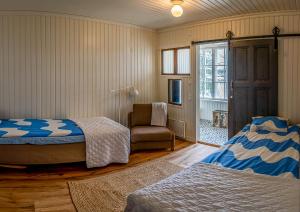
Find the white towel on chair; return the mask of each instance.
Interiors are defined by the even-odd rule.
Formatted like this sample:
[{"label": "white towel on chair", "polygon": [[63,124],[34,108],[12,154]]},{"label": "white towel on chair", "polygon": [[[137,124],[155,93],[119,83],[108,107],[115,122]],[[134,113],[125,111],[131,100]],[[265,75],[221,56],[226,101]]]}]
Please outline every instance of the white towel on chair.
[{"label": "white towel on chair", "polygon": [[156,126],[161,126],[165,127],[167,122],[167,104],[163,102],[154,102],[156,103],[152,103],[152,112],[151,121],[151,125]]}]

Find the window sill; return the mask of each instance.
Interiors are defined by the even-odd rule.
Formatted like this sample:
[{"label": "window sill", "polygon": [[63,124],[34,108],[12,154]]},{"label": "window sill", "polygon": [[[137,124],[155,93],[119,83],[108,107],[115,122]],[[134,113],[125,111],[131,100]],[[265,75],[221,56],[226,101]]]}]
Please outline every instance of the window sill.
[{"label": "window sill", "polygon": [[182,109],[183,107],[182,103],[181,105],[177,104],[168,103],[168,107],[179,109]]}]

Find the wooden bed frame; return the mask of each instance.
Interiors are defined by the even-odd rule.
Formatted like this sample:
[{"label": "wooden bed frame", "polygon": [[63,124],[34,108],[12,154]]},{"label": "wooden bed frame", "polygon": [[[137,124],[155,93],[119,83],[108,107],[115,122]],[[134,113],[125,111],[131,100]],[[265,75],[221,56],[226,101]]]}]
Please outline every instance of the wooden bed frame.
[{"label": "wooden bed frame", "polygon": [[7,165],[26,165],[49,164],[67,163],[76,162],[81,162],[86,160],[86,153],[85,142],[79,142],[81,143],[63,144],[36,145],[26,144],[15,145],[9,144],[0,144],[0,164]]}]

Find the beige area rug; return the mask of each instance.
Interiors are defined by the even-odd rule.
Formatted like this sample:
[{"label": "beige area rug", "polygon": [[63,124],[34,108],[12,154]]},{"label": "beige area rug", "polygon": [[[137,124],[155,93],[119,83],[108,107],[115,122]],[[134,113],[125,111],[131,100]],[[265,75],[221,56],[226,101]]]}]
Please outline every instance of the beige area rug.
[{"label": "beige area rug", "polygon": [[163,159],[156,160],[144,163],[135,167],[128,168],[124,170],[110,174],[105,175],[85,180],[73,181],[68,182],[73,202],[76,208],[80,212],[94,212],[99,211],[103,212],[114,211],[125,211],[127,195],[139,189],[157,182],[182,170],[183,168],[167,161]]}]

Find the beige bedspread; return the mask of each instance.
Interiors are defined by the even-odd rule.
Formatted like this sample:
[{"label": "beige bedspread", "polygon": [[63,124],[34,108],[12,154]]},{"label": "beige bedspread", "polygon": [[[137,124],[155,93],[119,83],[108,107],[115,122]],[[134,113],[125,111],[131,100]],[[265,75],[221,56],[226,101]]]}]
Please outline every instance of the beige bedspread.
[{"label": "beige bedspread", "polygon": [[126,127],[108,118],[104,117],[95,117],[91,118],[73,119],[73,121],[77,123],[84,133],[86,142],[86,163],[88,168],[99,167],[105,166],[111,163],[127,163],[129,159],[130,149],[130,130]]},{"label": "beige bedspread", "polygon": [[181,211],[218,211],[255,212],[259,211],[268,212],[280,211],[293,212],[300,212],[300,180],[249,173],[225,168],[210,164],[198,163],[183,171],[157,183],[130,194],[127,200],[127,205],[126,212],[154,212],[158,211],[162,212]]}]

